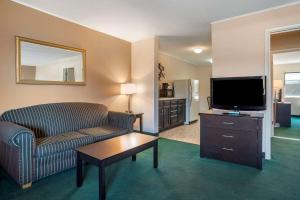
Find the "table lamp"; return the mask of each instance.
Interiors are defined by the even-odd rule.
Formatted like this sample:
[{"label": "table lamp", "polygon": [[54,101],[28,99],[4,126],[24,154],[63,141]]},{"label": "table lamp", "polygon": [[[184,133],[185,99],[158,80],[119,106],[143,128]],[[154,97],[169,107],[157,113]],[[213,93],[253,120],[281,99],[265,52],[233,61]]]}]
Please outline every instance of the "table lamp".
[{"label": "table lamp", "polygon": [[274,92],[274,96],[275,100],[281,102],[282,100],[282,95],[283,81],[281,80],[274,80],[273,83]]},{"label": "table lamp", "polygon": [[121,84],[121,94],[126,95],[128,95],[128,110],[125,112],[132,113],[131,106],[131,100],[132,94],[135,94],[136,92],[136,85],[133,83],[123,83],[125,84]]}]

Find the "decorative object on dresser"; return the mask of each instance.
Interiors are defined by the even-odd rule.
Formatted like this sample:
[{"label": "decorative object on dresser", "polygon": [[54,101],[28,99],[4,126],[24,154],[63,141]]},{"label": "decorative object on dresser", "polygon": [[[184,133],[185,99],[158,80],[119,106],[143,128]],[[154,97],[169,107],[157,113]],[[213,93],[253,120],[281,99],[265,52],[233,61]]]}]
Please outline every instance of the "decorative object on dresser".
[{"label": "decorative object on dresser", "polygon": [[134,95],[137,91],[136,85],[133,83],[123,83],[125,84],[121,84],[121,94],[126,95],[128,95],[128,110],[125,112],[132,113],[131,106],[131,98],[133,93]]},{"label": "decorative object on dresser", "polygon": [[186,100],[184,99],[160,99],[159,102],[159,131],[165,130],[176,126],[183,125],[185,121],[185,114]]},{"label": "decorative object on dresser", "polygon": [[83,161],[99,166],[99,199],[104,200],[106,196],[105,179],[105,167],[128,157],[132,156],[132,161],[136,161],[136,154],[150,148],[153,148],[153,167],[156,168],[158,167],[158,137],[141,134],[133,132],[129,134],[117,137],[85,146],[80,148],[76,149],[77,153],[77,187],[81,187],[83,183]]},{"label": "decorative object on dresser", "polygon": [[73,103],[58,103],[38,105],[7,111],[0,118],[0,166],[23,188],[31,187],[31,183],[51,175],[55,174],[76,166],[76,148],[99,141],[126,134],[133,131],[133,123],[136,117],[132,114],[109,111],[106,106],[100,104],[75,102]]},{"label": "decorative object on dresser", "polygon": [[218,159],[233,162],[250,166],[262,169],[262,160],[263,156],[262,149],[262,116],[242,115],[235,116],[219,114],[210,112],[212,113],[200,113],[200,139],[201,143],[200,148],[200,156],[203,157]]}]

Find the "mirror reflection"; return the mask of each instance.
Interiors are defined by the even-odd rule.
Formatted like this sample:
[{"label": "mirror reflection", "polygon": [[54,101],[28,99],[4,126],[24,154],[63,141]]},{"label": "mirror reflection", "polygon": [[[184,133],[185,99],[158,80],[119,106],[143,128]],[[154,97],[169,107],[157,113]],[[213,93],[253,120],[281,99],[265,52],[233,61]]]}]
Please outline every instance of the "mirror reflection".
[{"label": "mirror reflection", "polygon": [[18,62],[18,83],[45,84],[84,84],[85,80],[85,52],[84,50],[72,48],[44,42],[23,38],[17,37],[18,54],[19,53],[17,64]]}]

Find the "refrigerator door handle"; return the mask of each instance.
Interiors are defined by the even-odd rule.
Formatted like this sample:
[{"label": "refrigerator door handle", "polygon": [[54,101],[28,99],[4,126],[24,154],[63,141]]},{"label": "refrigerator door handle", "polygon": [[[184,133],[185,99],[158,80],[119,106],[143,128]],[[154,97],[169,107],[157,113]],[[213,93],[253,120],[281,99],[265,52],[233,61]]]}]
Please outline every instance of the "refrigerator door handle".
[{"label": "refrigerator door handle", "polygon": [[192,80],[190,80],[189,83],[189,105],[191,108],[192,100],[192,91],[193,93],[192,88]]}]

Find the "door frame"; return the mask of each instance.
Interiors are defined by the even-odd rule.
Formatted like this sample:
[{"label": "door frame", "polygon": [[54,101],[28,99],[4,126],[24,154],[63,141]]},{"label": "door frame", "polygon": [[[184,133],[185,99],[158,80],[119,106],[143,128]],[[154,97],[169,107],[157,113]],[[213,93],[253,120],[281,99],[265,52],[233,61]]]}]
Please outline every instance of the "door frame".
[{"label": "door frame", "polygon": [[281,27],[273,28],[265,30],[265,74],[267,78],[267,88],[266,86],[267,92],[266,91],[267,97],[266,96],[267,103],[267,107],[266,114],[264,120],[264,125],[265,123],[264,130],[266,135],[265,136],[265,146],[266,144],[265,153],[265,158],[267,159],[271,159],[271,139],[274,135],[273,113],[274,112],[273,105],[273,78],[272,74],[273,68],[272,61],[271,40],[271,35],[277,33],[291,32],[292,31],[300,30],[300,24],[296,24],[292,25],[286,26]]}]

